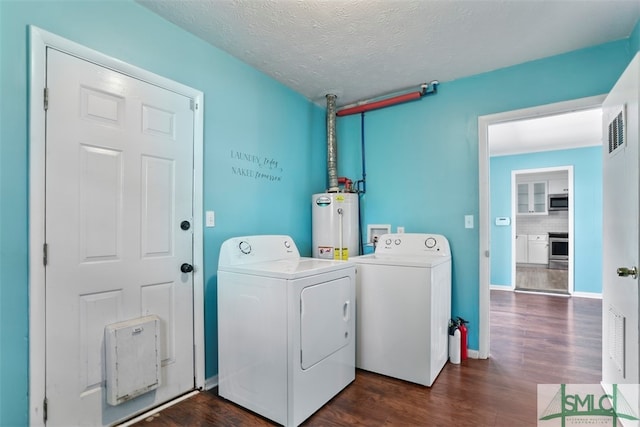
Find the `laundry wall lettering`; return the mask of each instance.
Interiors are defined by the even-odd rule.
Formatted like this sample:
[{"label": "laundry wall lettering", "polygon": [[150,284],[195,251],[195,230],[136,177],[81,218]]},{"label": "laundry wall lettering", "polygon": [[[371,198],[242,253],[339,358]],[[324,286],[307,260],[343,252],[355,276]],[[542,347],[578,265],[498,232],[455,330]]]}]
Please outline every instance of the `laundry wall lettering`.
[{"label": "laundry wall lettering", "polygon": [[234,163],[231,167],[231,171],[233,175],[239,176],[251,179],[272,182],[281,182],[283,170],[278,160],[271,157],[258,155],[241,151],[231,150],[230,153]]}]

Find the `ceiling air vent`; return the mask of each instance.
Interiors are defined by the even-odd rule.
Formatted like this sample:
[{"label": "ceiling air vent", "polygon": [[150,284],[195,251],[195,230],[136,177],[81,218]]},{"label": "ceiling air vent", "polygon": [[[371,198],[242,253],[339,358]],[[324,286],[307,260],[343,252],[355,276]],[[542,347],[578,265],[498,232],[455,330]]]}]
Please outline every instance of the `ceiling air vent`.
[{"label": "ceiling air vent", "polygon": [[624,115],[624,108],[622,108],[616,117],[609,123],[608,132],[608,141],[609,153],[613,152],[619,147],[623,145],[625,141],[625,131],[624,124],[625,120]]}]

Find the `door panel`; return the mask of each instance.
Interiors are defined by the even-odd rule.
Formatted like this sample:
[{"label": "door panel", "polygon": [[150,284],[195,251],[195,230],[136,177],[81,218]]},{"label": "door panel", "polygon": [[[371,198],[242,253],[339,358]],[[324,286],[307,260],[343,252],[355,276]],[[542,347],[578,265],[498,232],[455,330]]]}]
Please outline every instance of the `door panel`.
[{"label": "door panel", "polygon": [[[86,262],[109,261],[118,259],[121,255],[122,233],[122,152],[114,150],[88,146],[81,144],[80,149],[80,168],[79,197],[78,204],[80,220],[80,246],[81,261]],[[95,188],[96,182],[100,182],[100,188],[97,192]]]},{"label": "door panel", "polygon": [[[192,231],[179,228],[182,220],[192,221],[193,131],[194,115],[188,98],[52,49],[47,50],[47,85],[49,92],[46,131],[46,238],[49,254],[46,270],[46,393],[48,401],[48,425],[102,425],[111,424],[166,401],[194,388],[193,341],[193,296],[192,275],[180,273],[180,264],[193,262]],[[105,352],[104,329],[106,325],[143,316],[156,313],[161,319],[160,338],[162,368],[159,388],[117,406],[107,405],[105,389]]]},{"label": "door panel", "polygon": [[142,251],[143,257],[170,256],[173,252],[173,229],[170,225],[174,223],[172,204],[174,204],[172,187],[175,180],[175,161],[142,156],[142,177],[143,181],[142,190]]},{"label": "door panel", "polygon": [[639,184],[639,166],[638,136],[639,122],[638,97],[640,82],[640,59],[637,55],[615,85],[603,104],[603,231],[603,382],[610,392],[612,384],[623,384],[618,390],[633,407],[638,409],[638,394],[637,385],[640,381],[639,359],[638,300],[638,278],[631,275],[622,278],[616,273],[619,267],[640,267],[639,250],[639,232],[638,223],[640,191]]}]

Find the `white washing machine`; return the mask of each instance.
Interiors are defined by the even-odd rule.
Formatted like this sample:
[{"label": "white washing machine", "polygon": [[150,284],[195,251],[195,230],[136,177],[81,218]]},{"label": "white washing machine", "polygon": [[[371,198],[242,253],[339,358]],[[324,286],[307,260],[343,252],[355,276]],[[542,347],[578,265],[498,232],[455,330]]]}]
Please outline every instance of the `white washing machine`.
[{"label": "white washing machine", "polygon": [[381,235],[374,254],[351,258],[358,265],[356,274],[358,307],[356,324],[357,328],[356,367],[427,386],[431,386],[448,359],[448,322],[451,316],[451,254],[448,240],[442,235],[415,233]]},{"label": "white washing machine", "polygon": [[337,261],[300,257],[297,247],[291,237],[267,235],[231,238],[221,245],[218,274],[219,395],[284,426],[297,426],[355,379],[355,263],[348,261]]}]

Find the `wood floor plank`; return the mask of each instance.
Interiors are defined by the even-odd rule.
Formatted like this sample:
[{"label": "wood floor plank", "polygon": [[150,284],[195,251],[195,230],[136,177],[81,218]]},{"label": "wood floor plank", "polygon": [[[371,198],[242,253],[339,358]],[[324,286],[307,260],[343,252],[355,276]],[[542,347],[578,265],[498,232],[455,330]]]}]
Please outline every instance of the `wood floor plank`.
[{"label": "wood floor plank", "polygon": [[[584,383],[598,383],[601,378],[601,327],[602,317],[600,300],[497,291],[491,291],[491,357],[486,360],[468,360],[459,365],[447,364],[431,388],[425,387],[357,369],[355,381],[302,424],[305,426],[506,426],[536,426],[537,384]],[[156,416],[136,424],[137,427],[211,426],[273,426],[270,421],[219,397],[215,387],[164,410]]]}]

